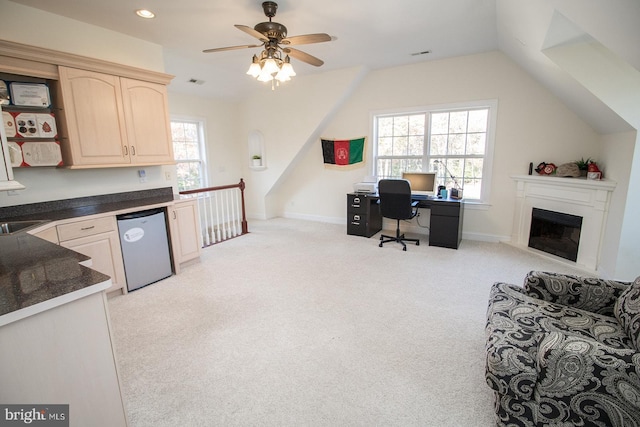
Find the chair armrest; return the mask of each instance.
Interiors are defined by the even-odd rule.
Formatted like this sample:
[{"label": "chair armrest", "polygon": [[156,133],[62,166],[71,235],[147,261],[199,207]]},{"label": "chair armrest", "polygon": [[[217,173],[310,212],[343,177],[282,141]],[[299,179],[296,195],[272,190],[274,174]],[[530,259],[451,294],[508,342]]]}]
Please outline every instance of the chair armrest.
[{"label": "chair armrest", "polygon": [[614,316],[614,307],[618,298],[631,283],[604,279],[536,271],[532,271],[525,276],[524,290],[527,295],[550,302],[557,303],[600,314],[610,316]]},{"label": "chair armrest", "polygon": [[514,306],[514,302],[522,298],[528,298],[522,291],[520,287],[505,283],[495,283],[491,288],[487,313],[487,322],[485,330],[486,340],[485,378],[488,385],[501,396],[510,396],[520,401],[528,401],[532,399],[537,379],[536,355],[538,351],[539,343],[543,337],[535,328],[524,328],[511,318],[511,311]]},{"label": "chair armrest", "polygon": [[538,413],[538,425],[637,425],[640,420],[640,354],[634,349],[617,349],[585,337],[554,331],[547,334],[540,344],[537,356],[538,381],[534,395],[541,409]]},{"label": "chair armrest", "polygon": [[411,204],[412,207],[415,208],[418,206],[419,202],[420,201],[413,201]]}]

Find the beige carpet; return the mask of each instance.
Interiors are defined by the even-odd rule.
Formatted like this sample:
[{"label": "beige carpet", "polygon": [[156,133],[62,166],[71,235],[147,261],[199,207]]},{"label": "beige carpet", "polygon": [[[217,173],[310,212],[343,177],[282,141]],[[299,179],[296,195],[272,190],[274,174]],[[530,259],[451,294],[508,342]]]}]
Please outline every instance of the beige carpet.
[{"label": "beige carpet", "polygon": [[490,286],[497,280],[520,284],[528,270],[577,272],[557,263],[504,244],[463,241],[459,250],[430,247],[424,238],[420,246],[409,245],[405,253],[397,243],[378,248],[377,235],[370,239],[346,235],[346,227],[299,220],[250,221],[250,234],[203,250],[201,262],[186,267],[181,274],[109,301],[125,404],[131,427],[152,426],[493,426],[492,395],[484,380],[484,333],[486,305]]}]

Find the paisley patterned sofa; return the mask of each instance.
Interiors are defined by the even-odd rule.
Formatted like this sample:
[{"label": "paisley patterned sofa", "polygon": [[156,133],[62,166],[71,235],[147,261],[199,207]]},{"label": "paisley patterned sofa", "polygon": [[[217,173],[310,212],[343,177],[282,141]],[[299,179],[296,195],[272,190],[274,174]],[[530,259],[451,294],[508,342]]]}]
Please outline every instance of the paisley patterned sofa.
[{"label": "paisley patterned sofa", "polygon": [[585,426],[640,427],[640,277],[631,283],[542,272],[531,272],[525,278],[524,287],[501,283],[494,284],[490,293],[486,331],[486,381],[495,393],[496,425],[501,426],[545,426],[562,427]]}]

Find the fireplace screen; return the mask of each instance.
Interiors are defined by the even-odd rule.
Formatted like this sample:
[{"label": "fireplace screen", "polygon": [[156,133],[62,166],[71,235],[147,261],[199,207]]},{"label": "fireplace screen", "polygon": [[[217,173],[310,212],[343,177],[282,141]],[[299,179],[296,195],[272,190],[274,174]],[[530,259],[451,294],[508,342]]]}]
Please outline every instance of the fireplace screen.
[{"label": "fireplace screen", "polygon": [[575,262],[577,258],[582,222],[582,217],[537,208],[533,208],[529,240],[528,246]]}]

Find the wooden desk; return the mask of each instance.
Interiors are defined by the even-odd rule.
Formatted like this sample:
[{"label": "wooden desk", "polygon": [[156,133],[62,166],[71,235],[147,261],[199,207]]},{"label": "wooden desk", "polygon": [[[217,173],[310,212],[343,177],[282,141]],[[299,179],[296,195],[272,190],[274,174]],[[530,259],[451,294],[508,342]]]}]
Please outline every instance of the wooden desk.
[{"label": "wooden desk", "polygon": [[[447,198],[449,199],[436,199],[418,200],[418,207],[424,209],[430,209],[429,245],[457,249],[461,241],[462,234],[463,214],[464,204],[459,200]],[[380,213],[377,194],[367,194],[347,193],[347,234],[370,237],[382,230],[382,217]]]}]

